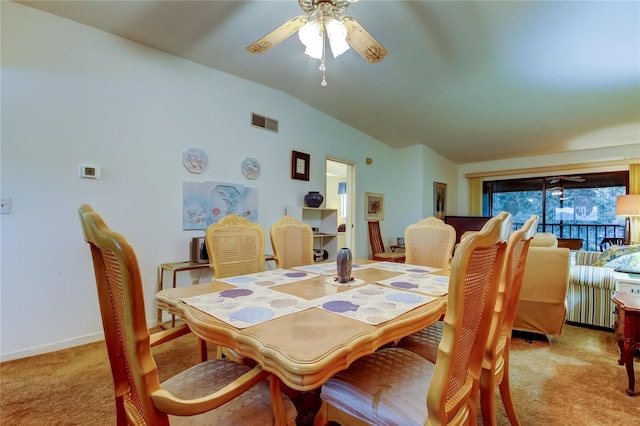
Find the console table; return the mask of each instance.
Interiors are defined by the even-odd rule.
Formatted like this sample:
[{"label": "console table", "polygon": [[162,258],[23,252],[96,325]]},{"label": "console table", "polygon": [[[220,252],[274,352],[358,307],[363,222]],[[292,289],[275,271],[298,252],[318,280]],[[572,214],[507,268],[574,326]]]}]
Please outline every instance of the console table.
[{"label": "console table", "polygon": [[[164,289],[164,278],[165,272],[172,272],[172,288],[176,288],[177,276],[178,272],[202,269],[209,269],[210,267],[209,263],[201,263],[189,261],[162,263],[159,267],[159,278],[156,293]],[[162,309],[157,309],[157,323],[160,328],[168,328],[162,321]],[[175,327],[175,315],[171,314],[171,323],[170,327]]]},{"label": "console table", "polygon": [[616,306],[616,322],[615,331],[620,353],[620,357],[618,361],[618,365],[625,365],[628,377],[629,384],[626,390],[627,395],[631,396],[635,395],[634,355],[640,347],[640,294],[625,292],[617,292],[611,297]]}]

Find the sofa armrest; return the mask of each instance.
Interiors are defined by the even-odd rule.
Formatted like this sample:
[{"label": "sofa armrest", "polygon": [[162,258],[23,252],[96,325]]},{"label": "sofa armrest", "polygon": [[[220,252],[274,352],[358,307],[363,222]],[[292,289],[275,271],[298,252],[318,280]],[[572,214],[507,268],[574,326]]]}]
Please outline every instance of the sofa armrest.
[{"label": "sofa armrest", "polygon": [[585,251],[579,250],[581,251],[576,251],[575,256],[575,265],[593,265],[598,258],[602,255],[602,252],[594,251]]},{"label": "sofa armrest", "polygon": [[614,272],[614,268],[581,265],[574,265],[570,267],[569,278],[570,285],[593,287],[609,290],[615,290]]}]

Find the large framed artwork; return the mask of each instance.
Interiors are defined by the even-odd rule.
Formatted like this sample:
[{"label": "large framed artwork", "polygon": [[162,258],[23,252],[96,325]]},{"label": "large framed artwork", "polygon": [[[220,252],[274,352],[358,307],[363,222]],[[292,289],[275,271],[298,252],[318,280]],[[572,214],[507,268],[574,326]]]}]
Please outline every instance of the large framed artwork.
[{"label": "large framed artwork", "polygon": [[365,220],[370,221],[378,221],[384,219],[384,194],[365,192]]},{"label": "large framed artwork", "polygon": [[434,182],[434,216],[439,219],[444,220],[446,213],[446,191],[447,185],[443,183],[438,182]]}]

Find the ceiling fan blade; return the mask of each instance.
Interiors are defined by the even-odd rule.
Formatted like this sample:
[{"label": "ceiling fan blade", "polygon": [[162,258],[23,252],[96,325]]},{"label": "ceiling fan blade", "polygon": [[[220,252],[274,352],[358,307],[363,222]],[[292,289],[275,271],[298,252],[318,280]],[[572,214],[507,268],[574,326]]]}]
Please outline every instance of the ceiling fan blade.
[{"label": "ceiling fan blade", "polygon": [[308,17],[305,15],[301,15],[293,18],[263,37],[246,47],[247,51],[254,54],[258,54],[263,53],[272,47],[278,44],[299,30],[304,25],[308,22]]},{"label": "ceiling fan blade", "polygon": [[351,47],[370,63],[375,63],[380,61],[385,58],[387,54],[387,50],[366,31],[359,23],[349,16],[344,16],[339,19],[347,27],[347,41]]}]

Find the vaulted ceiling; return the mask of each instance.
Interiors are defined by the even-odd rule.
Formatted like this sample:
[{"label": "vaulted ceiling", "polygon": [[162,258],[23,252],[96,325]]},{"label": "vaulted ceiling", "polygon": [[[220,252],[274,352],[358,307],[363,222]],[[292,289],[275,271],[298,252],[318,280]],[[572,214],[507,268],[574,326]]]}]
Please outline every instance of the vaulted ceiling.
[{"label": "vaulted ceiling", "polygon": [[620,145],[640,144],[640,1],[362,1],[351,3],[345,13],[355,19],[390,52],[380,63],[370,64],[351,49],[338,58],[327,58],[327,87],[320,86],[319,61],[307,57],[296,34],[261,55],[249,54],[244,48],[294,16],[303,14],[297,1],[50,1],[17,1],[216,69],[280,90],[395,148],[423,143],[456,164]]}]

